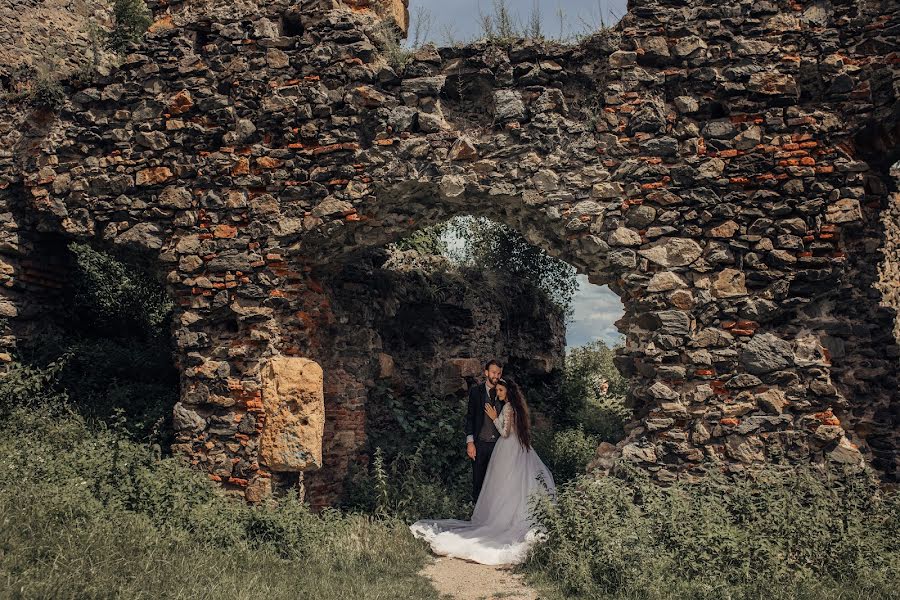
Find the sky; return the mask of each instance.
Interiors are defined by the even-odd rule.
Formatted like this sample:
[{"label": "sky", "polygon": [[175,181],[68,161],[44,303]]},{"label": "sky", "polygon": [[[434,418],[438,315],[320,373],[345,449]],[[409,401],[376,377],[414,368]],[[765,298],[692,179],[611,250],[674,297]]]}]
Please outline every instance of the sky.
[{"label": "sky", "polygon": [[622,341],[623,337],[616,329],[613,323],[624,315],[624,307],[619,297],[606,286],[600,286],[589,283],[586,276],[578,274],[579,288],[573,297],[572,304],[574,314],[571,320],[567,325],[566,344],[568,348],[580,346],[591,342],[597,339],[603,340],[608,346],[612,346]]},{"label": "sky", "polygon": [[[546,37],[565,38],[599,28],[601,22],[612,26],[626,11],[626,0],[506,0],[506,4],[519,23],[526,24],[535,8],[541,17],[542,29]],[[418,15],[422,15],[428,18],[418,18],[418,22],[423,24],[419,42],[431,41],[438,45],[448,45],[454,41],[466,42],[480,37],[481,29],[479,14],[494,14],[494,0],[409,0],[410,30],[407,42],[412,44]]]}]

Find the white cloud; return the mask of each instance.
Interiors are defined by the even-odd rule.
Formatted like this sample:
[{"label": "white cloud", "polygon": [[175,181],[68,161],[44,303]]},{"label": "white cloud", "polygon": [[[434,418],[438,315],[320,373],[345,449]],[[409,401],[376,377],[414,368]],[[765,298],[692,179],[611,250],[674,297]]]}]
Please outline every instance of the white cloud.
[{"label": "white cloud", "polygon": [[599,338],[609,345],[613,345],[621,341],[623,336],[616,330],[613,324],[616,320],[620,319],[624,313],[624,308],[619,297],[606,286],[600,286],[589,283],[587,277],[583,275],[578,275],[579,288],[573,297],[572,305],[574,314],[567,328],[566,345],[570,347],[584,345]]}]

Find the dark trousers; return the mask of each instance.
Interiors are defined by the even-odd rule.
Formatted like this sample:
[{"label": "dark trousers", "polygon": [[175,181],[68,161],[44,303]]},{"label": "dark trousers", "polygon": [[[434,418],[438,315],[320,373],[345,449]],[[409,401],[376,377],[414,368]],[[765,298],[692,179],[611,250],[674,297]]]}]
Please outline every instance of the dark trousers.
[{"label": "dark trousers", "polygon": [[495,446],[495,441],[489,442],[476,439],[475,441],[476,455],[473,464],[473,501],[477,502],[478,497],[482,488],[491,455]]}]

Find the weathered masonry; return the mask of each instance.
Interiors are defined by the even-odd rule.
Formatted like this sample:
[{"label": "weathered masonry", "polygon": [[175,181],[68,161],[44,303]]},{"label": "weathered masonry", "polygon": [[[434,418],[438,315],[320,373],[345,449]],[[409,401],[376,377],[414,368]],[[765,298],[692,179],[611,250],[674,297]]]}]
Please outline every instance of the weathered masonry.
[{"label": "weathered masonry", "polygon": [[900,198],[889,166],[899,158],[898,2],[833,2],[633,0],[620,24],[573,47],[534,41],[421,50],[403,64],[383,48],[381,20],[369,9],[326,2],[266,2],[251,10],[194,15],[177,3],[159,3],[156,22],[142,44],[112,73],[73,90],[59,115],[9,106],[0,149],[2,312],[12,329],[3,339],[10,349],[39,314],[45,280],[34,273],[41,256],[39,232],[51,232],[103,246],[130,245],[152,254],[179,307],[174,326],[182,394],[173,414],[180,435],[175,449],[223,484],[255,501],[268,495],[274,478],[315,468],[322,463],[324,422],[341,411],[339,386],[329,408],[323,397],[330,373],[321,366],[333,340],[322,333],[333,317],[320,268],[455,214],[485,215],[515,227],[531,240],[619,293],[627,312],[619,327],[628,339],[617,365],[630,378],[637,419],[616,452],[644,466],[661,482],[763,461],[868,461],[891,480],[898,478],[898,353],[896,325]]}]

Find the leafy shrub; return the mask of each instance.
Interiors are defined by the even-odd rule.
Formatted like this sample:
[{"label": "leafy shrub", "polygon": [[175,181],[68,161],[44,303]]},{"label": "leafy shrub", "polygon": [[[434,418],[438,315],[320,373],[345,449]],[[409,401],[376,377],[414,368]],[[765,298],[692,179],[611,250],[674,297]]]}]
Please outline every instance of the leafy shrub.
[{"label": "leafy shrub", "polygon": [[65,102],[65,92],[61,83],[57,80],[50,76],[42,76],[33,81],[27,97],[27,101],[30,106],[55,111],[62,107]]},{"label": "leafy shrub", "polygon": [[131,338],[135,337],[145,339],[169,337],[168,325],[174,305],[162,286],[136,257],[127,257],[123,260],[106,253],[98,251],[85,244],[71,243],[69,249],[74,257],[76,268],[67,300],[70,311],[67,318],[83,325],[81,332],[89,332],[96,337]]},{"label": "leafy shrub", "polygon": [[483,218],[464,217],[449,222],[463,244],[450,255],[457,262],[483,270],[497,272],[508,278],[524,280],[543,292],[566,314],[570,314],[572,298],[578,287],[576,269],[563,261],[548,254],[541,248],[532,244],[520,233],[512,227]]},{"label": "leafy shrub", "polygon": [[152,14],[143,0],[114,0],[113,7],[114,24],[112,30],[106,34],[106,43],[109,48],[118,52],[122,52],[132,43],[139,41],[152,23]]},{"label": "leafy shrub", "polygon": [[586,466],[594,458],[597,447],[601,441],[596,436],[586,433],[583,428],[579,427],[555,432],[546,430],[535,431],[534,446],[535,450],[549,469],[557,483],[567,482],[585,473]]},{"label": "leafy shrub", "polygon": [[607,396],[599,398],[588,398],[577,414],[577,420],[580,426],[588,433],[597,438],[598,443],[604,441],[615,443],[624,437],[624,427],[631,416],[631,410],[625,407],[623,396]]},{"label": "leafy shrub", "polygon": [[446,236],[450,226],[446,222],[433,226],[420,228],[397,241],[394,245],[398,250],[415,250],[422,254],[440,256],[446,256],[449,252],[449,248]]},{"label": "leafy shrub", "polygon": [[315,516],[292,494],[252,508],[226,497],[203,473],[190,469],[177,458],[162,458],[149,446],[131,441],[121,420],[109,424],[88,422],[70,408],[54,388],[53,375],[14,365],[15,377],[0,379],[0,397],[6,402],[27,390],[26,406],[11,404],[0,420],[0,523],[0,577],[17,598],[44,598],[126,597],[131,598],[187,597],[205,598],[238,597],[296,598],[298,590],[317,598],[437,597],[433,589],[417,573],[427,556],[401,521],[328,511]]},{"label": "leafy shrub", "polygon": [[[52,379],[54,393],[64,395],[72,407],[88,418],[111,422],[117,418],[116,413],[122,410],[126,428],[135,437],[151,439],[167,446],[171,436],[170,415],[178,396],[178,373],[174,367],[169,328],[173,305],[160,284],[138,262],[128,263],[84,245],[74,243],[69,245],[73,261],[72,277],[65,290],[64,302],[55,323],[48,323],[44,333],[22,344],[22,360],[28,363],[20,368]],[[34,389],[22,389],[21,397],[34,393]]]},{"label": "leafy shrub", "polygon": [[466,404],[463,399],[445,399],[414,393],[399,398],[388,388],[381,388],[374,391],[367,403],[367,449],[373,460],[367,469],[357,467],[348,476],[343,503],[345,507],[415,520],[427,516],[453,516],[466,517],[471,514],[471,466],[463,454],[464,448],[460,440],[461,426]]},{"label": "leafy shrub", "polygon": [[380,446],[373,454],[372,463],[368,469],[357,468],[351,473],[345,495],[345,507],[382,517],[393,517],[405,522],[410,522],[423,518],[470,518],[473,506],[470,499],[471,489],[471,473],[460,474],[455,481],[448,482],[434,473],[432,469],[423,468],[420,451],[408,457],[399,454],[387,464]]},{"label": "leafy shrub", "polygon": [[16,408],[25,408],[49,405],[59,407],[67,398],[65,393],[53,388],[64,365],[64,361],[60,360],[49,364],[43,369],[17,362],[13,362],[6,365],[0,385],[0,418]]},{"label": "leafy shrub", "polygon": [[[603,441],[616,442],[624,433],[623,428],[631,413],[624,405],[624,397],[627,392],[627,381],[618,371],[613,362],[615,351],[599,339],[589,344],[570,349],[566,355],[561,400],[554,415],[559,426],[570,427],[580,423],[588,432],[600,436]],[[603,391],[604,384],[608,388]]]},{"label": "leafy shrub", "polygon": [[548,534],[546,542],[536,547],[527,567],[539,579],[551,583],[566,597],[601,598],[730,598],[736,600],[755,598],[890,598],[900,579],[899,494],[881,492],[873,475],[807,467],[780,469],[773,467],[729,479],[712,475],[698,483],[679,483],[665,489],[650,481],[645,472],[621,465],[621,477],[581,478],[560,487],[557,505],[539,504],[538,515]]}]

